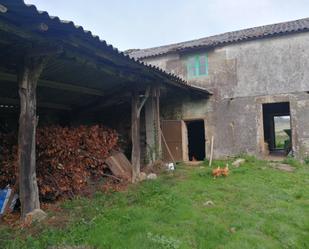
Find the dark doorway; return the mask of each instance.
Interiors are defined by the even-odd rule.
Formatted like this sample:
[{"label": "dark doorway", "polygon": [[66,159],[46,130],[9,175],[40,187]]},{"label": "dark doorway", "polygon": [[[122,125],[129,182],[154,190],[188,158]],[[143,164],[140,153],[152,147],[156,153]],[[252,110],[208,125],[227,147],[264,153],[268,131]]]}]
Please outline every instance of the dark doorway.
[{"label": "dark doorway", "polygon": [[277,103],[263,104],[263,115],[264,133],[264,137],[265,143],[267,143],[270,154],[276,154],[287,155],[291,150],[292,145],[291,136],[290,113],[290,107],[289,102],[280,102],[282,103]]},{"label": "dark doorway", "polygon": [[204,121],[202,120],[197,120],[193,121],[188,121],[186,122],[188,135],[188,146],[189,160],[192,161],[201,161],[205,159],[205,130]]}]

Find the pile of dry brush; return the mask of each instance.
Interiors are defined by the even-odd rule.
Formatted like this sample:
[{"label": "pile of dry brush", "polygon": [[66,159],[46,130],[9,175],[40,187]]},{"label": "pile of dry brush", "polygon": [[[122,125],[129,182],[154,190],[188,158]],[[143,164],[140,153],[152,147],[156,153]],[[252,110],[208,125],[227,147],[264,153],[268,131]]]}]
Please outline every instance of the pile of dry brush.
[{"label": "pile of dry brush", "polygon": [[[95,126],[81,126],[74,128],[56,126],[40,128],[37,129],[36,151],[37,153],[37,176],[40,195],[42,200],[54,200],[60,197],[70,197],[81,192],[87,185],[89,179],[102,177],[107,168],[104,162],[112,150],[117,149],[118,135],[114,130],[101,126],[97,125]],[[16,185],[18,177],[17,162],[17,134],[0,134],[0,188],[5,187],[8,183],[12,186]]]}]

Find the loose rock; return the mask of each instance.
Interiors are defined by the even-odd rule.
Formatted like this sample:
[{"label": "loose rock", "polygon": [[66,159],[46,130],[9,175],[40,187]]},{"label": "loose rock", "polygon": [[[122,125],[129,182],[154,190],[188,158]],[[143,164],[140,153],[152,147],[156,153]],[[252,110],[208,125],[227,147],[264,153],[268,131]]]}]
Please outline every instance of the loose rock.
[{"label": "loose rock", "polygon": [[145,172],[141,172],[139,178],[140,181],[143,181],[147,179],[147,174]]},{"label": "loose rock", "polygon": [[275,168],[282,171],[289,172],[294,172],[295,170],[295,168],[287,164],[277,163],[271,163],[270,165],[274,168]]},{"label": "loose rock", "polygon": [[244,163],[245,163],[246,160],[241,158],[238,159],[232,163],[233,166],[237,168]]},{"label": "loose rock", "polygon": [[153,173],[152,173],[148,175],[147,178],[149,180],[153,180],[157,179],[157,175]]},{"label": "loose rock", "polygon": [[210,200],[206,202],[202,205],[207,206],[214,206],[214,202]]},{"label": "loose rock", "polygon": [[44,220],[47,216],[47,215],[43,210],[39,209],[35,209],[35,210],[27,214],[25,219],[27,224],[28,225],[29,225],[34,222],[40,222]]}]

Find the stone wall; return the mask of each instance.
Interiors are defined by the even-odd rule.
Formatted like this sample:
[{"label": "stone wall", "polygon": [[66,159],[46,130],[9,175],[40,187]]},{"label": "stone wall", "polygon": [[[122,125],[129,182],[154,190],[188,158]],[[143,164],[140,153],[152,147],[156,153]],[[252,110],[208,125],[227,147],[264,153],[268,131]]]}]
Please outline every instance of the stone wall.
[{"label": "stone wall", "polygon": [[[193,51],[180,54],[172,54],[144,59],[147,63],[156,65],[170,72],[177,74],[195,85],[204,87],[214,94],[210,99],[195,100],[185,97],[176,99],[170,98],[168,102],[163,103],[161,108],[164,119],[204,119],[207,137],[206,146],[206,155],[209,155],[209,143],[211,136],[215,136],[214,157],[224,157],[244,153],[254,154],[258,156],[262,154],[263,134],[262,104],[275,102],[286,101],[290,102],[293,143],[293,148],[297,156],[304,157],[309,151],[309,96],[307,92],[309,88],[309,32],[244,42],[225,46],[206,51]],[[186,63],[188,56],[208,52],[209,70],[208,76],[191,79],[187,78]]]}]

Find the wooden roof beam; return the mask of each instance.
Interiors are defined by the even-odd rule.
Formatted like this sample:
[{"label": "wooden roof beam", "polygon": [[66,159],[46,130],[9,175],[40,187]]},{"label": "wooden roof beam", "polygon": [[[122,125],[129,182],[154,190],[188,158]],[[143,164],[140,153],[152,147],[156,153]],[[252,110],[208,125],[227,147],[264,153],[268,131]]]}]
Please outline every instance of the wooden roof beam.
[{"label": "wooden roof beam", "polygon": [[[71,84],[62,83],[54,81],[44,80],[39,80],[38,85],[40,87],[45,87],[49,88],[62,90],[67,91],[74,92],[91,95],[100,96],[104,96],[103,92],[99,90],[90,88],[78,86]],[[13,74],[4,73],[0,73],[0,80],[3,80],[11,82],[17,83],[17,76]]]},{"label": "wooden roof beam", "polygon": [[40,41],[44,41],[44,39],[38,35],[37,34],[33,34],[28,30],[26,30],[15,25],[9,24],[0,20],[0,30],[1,30],[8,33],[13,34],[23,39],[30,41],[34,38],[39,40]]},{"label": "wooden roof beam", "polygon": [[[38,108],[44,108],[60,110],[64,110],[69,111],[73,109],[70,106],[66,105],[53,103],[47,102],[39,102],[38,104]],[[10,98],[0,97],[0,104],[3,105],[10,105],[19,106],[20,104],[20,103],[19,99]]]}]

